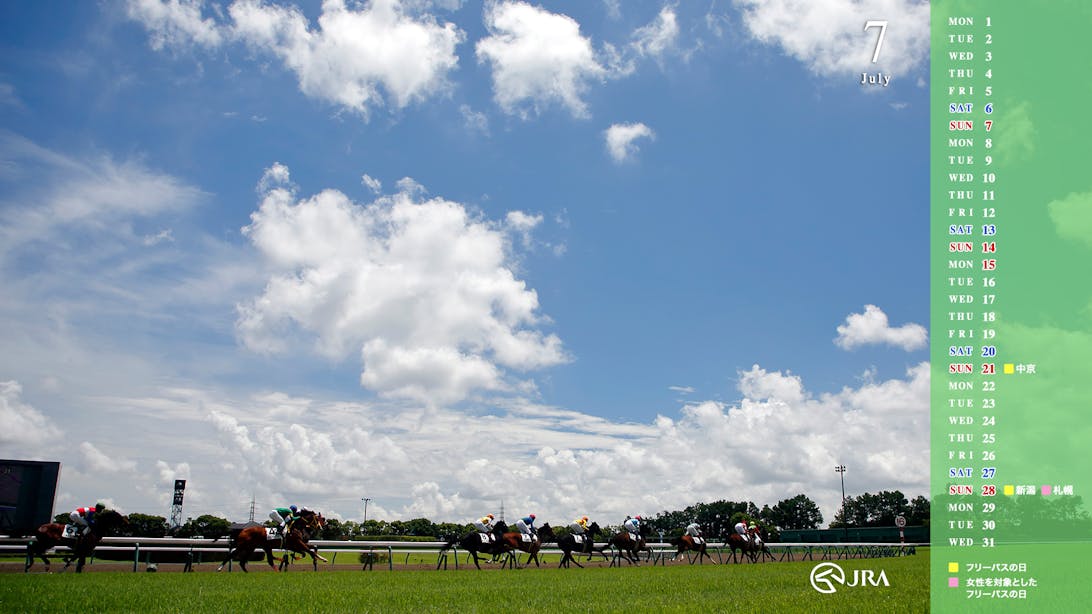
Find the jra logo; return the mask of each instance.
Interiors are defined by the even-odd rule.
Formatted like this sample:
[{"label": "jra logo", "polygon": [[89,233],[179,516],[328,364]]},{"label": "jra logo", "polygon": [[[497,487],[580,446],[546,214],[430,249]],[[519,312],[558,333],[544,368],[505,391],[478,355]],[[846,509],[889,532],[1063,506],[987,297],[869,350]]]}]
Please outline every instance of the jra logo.
[{"label": "jra logo", "polygon": [[848,587],[862,587],[868,585],[876,587],[880,586],[889,587],[890,585],[884,570],[880,570],[878,576],[874,570],[854,570],[848,582],[845,572],[837,563],[825,562],[817,565],[812,569],[809,580],[813,588],[820,593],[829,594],[837,592],[837,585]]}]

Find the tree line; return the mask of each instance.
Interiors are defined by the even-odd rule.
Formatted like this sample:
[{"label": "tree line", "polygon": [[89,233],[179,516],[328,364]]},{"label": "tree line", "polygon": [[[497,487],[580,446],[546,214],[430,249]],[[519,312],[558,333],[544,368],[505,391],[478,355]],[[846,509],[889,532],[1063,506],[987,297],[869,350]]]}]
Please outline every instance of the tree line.
[{"label": "tree line", "polygon": [[[651,527],[656,536],[662,535],[664,539],[681,535],[688,523],[697,522],[708,537],[723,537],[732,531],[735,524],[741,521],[754,521],[770,533],[771,538],[777,539],[782,530],[819,529],[824,519],[816,503],[802,493],[760,508],[752,501],[740,502],[720,500],[709,503],[697,503],[680,510],[665,510],[644,519]],[[838,511],[828,528],[894,526],[896,516],[903,515],[910,526],[929,524],[930,501],[922,495],[909,501],[899,490],[846,497],[844,508]],[[472,524],[435,523],[426,518],[390,521],[370,519],[363,523],[347,520],[329,519],[318,538],[329,540],[411,539],[431,540],[454,535],[462,535],[472,530]],[[219,538],[229,534],[232,523],[227,519],[208,514],[189,519],[172,531],[166,518],[162,516],[134,513],[129,515],[129,524],[121,535],[137,537],[161,537],[165,536]],[[618,531],[624,519],[620,518],[613,522],[595,518],[606,531]],[[567,534],[569,520],[560,520],[554,528],[559,535]],[[56,522],[68,522],[68,514],[58,514]],[[267,520],[263,524],[271,527],[273,522]]]}]

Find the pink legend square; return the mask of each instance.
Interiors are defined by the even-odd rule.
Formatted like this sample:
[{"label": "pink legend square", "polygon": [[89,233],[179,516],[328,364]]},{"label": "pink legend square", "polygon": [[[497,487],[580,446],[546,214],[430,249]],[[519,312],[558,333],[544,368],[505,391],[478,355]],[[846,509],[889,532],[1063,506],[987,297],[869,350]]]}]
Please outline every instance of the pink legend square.
[{"label": "pink legend square", "polygon": [[1048,485],[1043,485],[1041,488],[1041,494],[1044,496],[1048,496],[1052,494],[1052,486]]},{"label": "pink legend square", "polygon": [[959,586],[959,581],[957,577],[950,577],[948,580],[948,586],[951,588],[958,588]]}]

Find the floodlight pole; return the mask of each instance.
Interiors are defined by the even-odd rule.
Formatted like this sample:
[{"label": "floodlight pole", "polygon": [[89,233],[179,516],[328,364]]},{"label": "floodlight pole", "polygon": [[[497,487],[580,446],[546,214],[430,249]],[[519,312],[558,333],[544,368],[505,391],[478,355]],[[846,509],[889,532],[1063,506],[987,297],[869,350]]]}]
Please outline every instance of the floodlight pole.
[{"label": "floodlight pole", "polygon": [[364,503],[364,517],[363,522],[361,526],[362,532],[364,529],[364,524],[366,524],[367,518],[367,511],[368,503],[372,498],[362,497],[361,499]]},{"label": "floodlight pole", "polygon": [[835,469],[840,475],[841,480],[842,498],[843,528],[844,543],[848,541],[847,521],[848,521],[846,514],[845,503],[845,498],[844,475],[847,467],[843,464],[838,464]]}]

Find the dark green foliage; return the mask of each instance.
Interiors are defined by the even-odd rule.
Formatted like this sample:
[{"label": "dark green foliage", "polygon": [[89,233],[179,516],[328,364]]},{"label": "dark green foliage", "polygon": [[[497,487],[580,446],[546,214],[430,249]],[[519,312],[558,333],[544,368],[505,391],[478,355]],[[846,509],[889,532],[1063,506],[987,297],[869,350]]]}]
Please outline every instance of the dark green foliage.
[{"label": "dark green foliage", "polygon": [[228,535],[231,523],[228,520],[218,517],[206,514],[200,516],[196,519],[187,519],[186,523],[179,527],[175,533],[176,537],[192,537],[199,536],[207,538],[216,538]]},{"label": "dark green foliage", "polygon": [[[899,490],[893,491],[882,491],[877,494],[865,493],[856,497],[846,497],[844,510],[839,510],[830,526],[834,528],[845,526],[865,527],[894,526],[896,515],[908,515],[911,511],[910,503]],[[928,502],[924,501],[926,518],[928,516]],[[915,499],[919,506],[920,511],[921,502]],[[908,524],[912,524],[908,516]]]},{"label": "dark green foliage", "polygon": [[161,516],[134,513],[128,515],[128,525],[118,534],[126,536],[159,538],[166,535],[169,527],[166,518]]},{"label": "dark green foliage", "polygon": [[818,506],[808,497],[802,493],[794,497],[780,501],[770,509],[769,517],[765,519],[767,523],[782,529],[816,529],[821,525],[823,518]]}]

